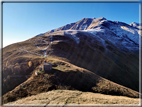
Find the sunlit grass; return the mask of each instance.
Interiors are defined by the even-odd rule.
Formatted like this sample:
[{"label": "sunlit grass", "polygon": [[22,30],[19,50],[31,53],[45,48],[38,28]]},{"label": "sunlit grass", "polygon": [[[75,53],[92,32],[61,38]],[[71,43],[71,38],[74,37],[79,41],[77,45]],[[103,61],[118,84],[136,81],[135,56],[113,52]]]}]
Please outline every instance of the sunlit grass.
[{"label": "sunlit grass", "polygon": [[41,71],[37,70],[38,73],[44,73],[46,71]]},{"label": "sunlit grass", "polygon": [[64,67],[60,65],[56,66],[58,67],[51,67],[54,69],[62,71],[65,71],[65,67]]}]

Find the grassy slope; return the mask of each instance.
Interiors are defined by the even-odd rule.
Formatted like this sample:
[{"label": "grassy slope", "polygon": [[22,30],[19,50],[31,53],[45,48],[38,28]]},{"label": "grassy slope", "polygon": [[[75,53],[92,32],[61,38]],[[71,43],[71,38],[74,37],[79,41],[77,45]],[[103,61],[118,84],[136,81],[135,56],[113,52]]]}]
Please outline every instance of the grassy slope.
[{"label": "grassy slope", "polygon": [[139,99],[137,98],[131,98],[119,96],[115,96],[107,95],[96,93],[87,92],[83,92],[75,90],[54,90],[50,91],[38,94],[34,96],[32,96],[25,98],[12,102],[8,103],[9,104],[36,104],[34,105],[39,104],[44,104],[50,106],[50,104],[139,104]]},{"label": "grassy slope", "polygon": [[[1,94],[4,94],[9,91],[13,89],[18,85],[27,80],[27,79],[26,75],[30,75],[33,70],[40,64],[41,64],[44,59],[40,57],[33,54],[29,54],[26,52],[20,50],[19,48],[24,47],[28,47],[25,49],[29,50],[33,48],[33,46],[31,42],[30,41],[26,41],[24,42],[18,43],[8,46],[3,49],[3,70],[2,74],[3,78],[3,93]],[[21,77],[14,78],[11,76],[15,76],[20,75],[24,77],[19,78]],[[29,67],[28,62],[31,61],[32,61],[32,65],[33,66]]]},{"label": "grassy slope", "polygon": [[[98,45],[93,45],[95,46],[87,45],[82,39],[78,47],[73,41],[70,40],[69,42],[59,42],[53,43],[51,47],[48,50],[51,56],[54,56],[54,60],[50,61],[53,63],[55,62],[55,65],[61,65],[59,70],[59,68],[54,66],[54,70],[59,72],[60,81],[68,87],[71,85],[71,89],[76,89],[84,91],[90,91],[103,93],[110,94],[120,95],[124,95],[132,97],[138,97],[138,93],[130,90],[132,89],[138,91],[138,54],[136,53],[130,54],[126,54],[122,53],[119,49],[110,44],[107,52],[105,52],[104,48]],[[43,54],[39,49],[35,47],[34,42],[35,37],[31,39],[20,43],[18,43],[5,47],[3,50],[3,76],[6,80],[5,82],[3,79],[3,94],[13,89],[18,85],[28,79],[26,78],[22,79],[17,77],[14,81],[12,78],[9,79],[8,75],[19,75],[18,71],[15,67],[20,66],[20,74],[25,75],[31,75],[34,70],[41,64],[44,59],[42,57],[27,53],[23,51],[22,51],[18,49],[22,47],[26,50],[34,52],[41,54]],[[75,66],[71,70],[70,67],[62,65],[62,61],[66,61],[66,63],[73,64],[79,67],[82,67],[78,70]],[[95,79],[99,77],[95,75],[97,74],[107,79],[100,80],[98,83],[97,79]],[[89,70],[89,73],[86,74],[82,68]],[[27,66],[29,61],[33,63],[31,67]],[[125,86],[131,88],[131,89],[124,88],[123,86]],[[50,38],[43,36],[44,38],[48,40]],[[95,52],[92,47],[96,47],[96,48]],[[116,82],[113,83],[107,80],[109,80]],[[61,59],[61,61],[57,62],[55,61],[58,60]],[[11,68],[11,65],[13,65],[13,68]],[[123,88],[117,88],[118,86]],[[116,83],[119,83],[116,85],[115,83]],[[29,89],[31,88],[33,87],[29,87]],[[63,36],[62,39],[64,38]],[[16,64],[18,63],[19,65]],[[124,85],[122,86],[119,85]]]},{"label": "grassy slope", "polygon": [[[106,51],[103,47],[95,45],[94,47],[96,47],[96,50],[93,50],[91,46],[87,45],[83,40],[82,42],[80,42],[79,46],[74,46],[75,43],[73,42],[70,44],[62,42],[61,42],[54,44],[53,44],[52,48],[54,49],[52,54],[53,54],[58,58],[69,60],[69,62],[78,66],[89,70],[105,78],[122,85],[130,88],[137,91],[139,90],[139,59],[138,52],[132,53],[127,54],[122,52],[121,50],[115,47],[112,44],[107,46],[109,46]],[[110,48],[111,46],[111,50]]]},{"label": "grassy slope", "polygon": [[54,66],[52,70],[47,73],[36,76],[34,74],[34,70],[32,76],[26,81],[20,85],[10,92],[5,94],[3,97],[3,103],[7,103],[8,102],[17,100],[21,98],[29,96],[38,94],[42,92],[47,92],[51,90],[56,90],[60,89],[65,90],[78,90],[88,92],[88,91],[96,93],[100,93],[112,95],[121,95],[138,98],[139,96],[138,92],[135,91],[105,79],[85,69],[78,67],[67,62],[63,61],[53,58],[49,57],[51,58],[48,58],[48,62],[52,62],[53,66]]}]

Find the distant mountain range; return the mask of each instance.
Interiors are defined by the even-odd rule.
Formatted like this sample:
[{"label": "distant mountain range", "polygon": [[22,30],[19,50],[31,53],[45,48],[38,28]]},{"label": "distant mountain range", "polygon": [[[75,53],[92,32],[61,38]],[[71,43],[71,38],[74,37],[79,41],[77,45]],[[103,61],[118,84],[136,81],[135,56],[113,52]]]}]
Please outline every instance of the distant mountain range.
[{"label": "distant mountain range", "polygon": [[[21,92],[21,84],[25,84],[22,90],[29,90],[24,92],[26,93],[24,97],[55,89],[64,89],[64,87],[69,87],[65,89],[73,89],[81,91],[85,91],[96,92],[113,95],[122,95],[132,97],[139,97],[138,90],[139,92],[139,39],[141,30],[141,24],[135,23],[127,24],[123,22],[115,21],[110,21],[103,17],[99,18],[84,18],[74,23],[68,24],[59,28],[51,30],[45,33],[39,34],[28,40],[10,45],[3,48],[3,91],[4,103],[15,100],[23,97],[22,94],[15,94]],[[34,73],[43,63],[44,59],[46,59],[48,63],[52,63],[52,69],[49,74],[46,74],[39,77],[35,77]],[[15,99],[13,100],[8,100],[12,95]],[[17,93],[13,94],[10,92],[8,92],[12,90]],[[42,80],[43,76],[45,78],[47,75],[46,81]],[[30,61],[32,64],[31,66],[27,66]]]}]

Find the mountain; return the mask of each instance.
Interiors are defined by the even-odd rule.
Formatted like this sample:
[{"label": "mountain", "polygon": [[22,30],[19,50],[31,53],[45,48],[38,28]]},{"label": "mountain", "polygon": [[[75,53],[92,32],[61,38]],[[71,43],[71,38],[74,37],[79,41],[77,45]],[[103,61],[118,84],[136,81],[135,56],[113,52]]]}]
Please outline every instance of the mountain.
[{"label": "mountain", "polygon": [[129,25],[139,29],[141,29],[142,25],[141,23],[132,22],[132,23],[129,24]]},{"label": "mountain", "polygon": [[[139,51],[139,38],[141,29],[132,26],[122,22],[114,21],[110,21],[105,18],[102,17],[97,19],[93,18],[84,18],[81,20],[73,24],[69,24],[64,26],[57,29],[55,29],[45,33],[45,36],[49,37],[52,36],[54,37],[54,41],[58,40],[62,40],[63,36],[65,40],[59,43],[58,44],[58,48],[56,49],[59,49],[60,53],[59,53],[55,51],[53,53],[57,56],[66,58],[70,60],[70,62],[76,65],[87,69],[103,77],[115,82],[131,88],[137,91],[138,91],[138,84],[139,66],[138,62],[139,56],[138,57]],[[67,39],[71,39],[70,41],[66,42]],[[136,84],[134,85],[136,86],[132,86],[132,83]],[[122,81],[126,79],[127,78],[127,81]],[[51,46],[55,46],[54,44]],[[133,76],[131,74],[132,72]],[[87,26],[85,27],[82,26]]]},{"label": "mountain", "polygon": [[[3,102],[5,103],[16,100],[20,98],[28,96],[37,94],[41,92],[46,92],[55,89],[55,90],[60,89],[75,90],[95,92],[113,95],[122,95],[130,97],[139,97],[139,38],[141,29],[140,28],[141,24],[134,23],[128,24],[123,22],[115,21],[110,21],[103,17],[99,18],[84,18],[80,21],[63,26],[35,36],[34,37],[23,42],[16,43],[3,48],[3,98],[4,98]],[[35,76],[34,72],[42,65],[45,59],[50,63],[52,63],[52,70],[48,73]],[[26,94],[15,94],[17,93],[21,93],[22,89]],[[20,87],[22,83],[25,83],[24,87]]]},{"label": "mountain", "polygon": [[[64,34],[65,33],[69,35],[72,34],[70,35],[74,34],[75,35],[79,33],[86,33],[90,36],[96,37],[96,39],[101,38],[103,43],[103,40],[111,41],[112,44],[120,48],[125,48],[131,50],[138,50],[139,40],[140,30],[138,24],[134,23],[133,23],[129,25],[125,23],[116,21],[110,21],[102,17],[97,19],[93,18],[84,18],[81,20],[75,23],[68,24],[64,26],[57,29],[51,30],[44,34],[47,35],[54,32],[59,33],[56,31],[64,31]],[[77,36],[74,36],[74,40],[75,38]],[[121,44],[123,46],[120,46],[120,42]],[[77,37],[76,40],[77,42]],[[137,24],[137,28],[136,26]],[[65,31],[63,30],[67,30]]]}]

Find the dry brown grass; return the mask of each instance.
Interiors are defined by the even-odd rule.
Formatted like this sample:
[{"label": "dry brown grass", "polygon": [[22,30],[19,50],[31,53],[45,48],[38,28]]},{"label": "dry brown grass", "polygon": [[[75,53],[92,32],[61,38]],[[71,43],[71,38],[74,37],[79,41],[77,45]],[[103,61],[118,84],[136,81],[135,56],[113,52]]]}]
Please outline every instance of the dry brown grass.
[{"label": "dry brown grass", "polygon": [[[36,55],[25,52],[19,49],[22,47],[26,50],[40,54],[43,54],[40,49],[36,48],[34,44],[35,37],[23,42],[16,43],[12,45],[8,46],[3,49],[3,76],[5,79],[3,83],[3,90],[4,98],[3,102],[5,103],[19,99],[28,96],[37,94],[51,90],[56,89],[74,89],[82,91],[98,92],[101,93],[115,95],[120,95],[139,98],[139,93],[137,92],[139,88],[139,76],[138,67],[139,63],[138,58],[138,52],[127,53],[129,54],[124,53],[119,49],[112,44],[107,41],[106,42],[108,46],[106,50],[99,42],[98,44],[96,39],[96,44],[91,43],[92,38],[84,39],[88,36],[80,34],[77,35],[80,36],[80,44],[78,45],[72,40],[68,38],[63,35],[59,35],[55,34],[54,36],[55,38],[68,39],[69,41],[56,42],[51,45],[47,51],[51,57],[48,61],[55,65],[60,65],[60,70],[58,66],[53,69],[52,71],[47,74],[44,74],[38,77],[34,76],[32,74],[37,67],[43,62],[44,58]],[[20,67],[20,74],[23,75],[32,75],[31,77],[28,81],[27,78],[21,79],[23,78],[17,79],[13,79],[15,80],[7,78],[11,75],[17,75],[19,71],[17,67]],[[53,73],[57,73],[59,80],[64,86],[58,84],[57,79]],[[26,85],[23,89],[18,85],[24,82],[25,80]],[[4,94],[14,88],[14,94],[10,93]],[[43,35],[42,38],[49,40],[48,36]],[[32,63],[31,67],[27,65],[30,60]],[[14,65],[13,69],[11,69],[11,65]],[[42,77],[47,77],[45,81]],[[96,50],[92,49],[95,48]],[[21,93],[24,92],[24,94]]]},{"label": "dry brown grass", "polygon": [[23,98],[14,102],[8,103],[5,105],[12,104],[36,104],[34,105],[39,104],[139,104],[139,99],[137,98],[131,98],[119,96],[115,96],[107,95],[96,93],[86,92],[66,90],[52,90],[54,91],[50,91],[45,93],[41,93],[37,95],[35,95],[25,98]]},{"label": "dry brown grass", "polygon": [[[51,90],[56,90],[60,89],[67,90],[79,90],[85,92],[89,91],[95,93],[101,93],[109,95],[125,96],[137,98],[139,97],[139,93],[135,91],[120,85],[108,80],[101,77],[92,72],[82,68],[76,66],[64,61],[62,61],[58,59],[55,60],[50,57],[50,61],[48,58],[47,62],[52,62],[53,66],[57,69],[53,69],[47,73],[41,74],[37,76],[34,75],[34,71],[33,74],[27,81],[26,81],[17,87],[9,93],[6,93],[3,97],[3,103],[6,103],[17,100],[21,98],[29,96],[38,94],[42,92],[47,92]],[[60,67],[57,66],[61,65],[60,66]],[[56,77],[55,75],[56,73]]]}]

